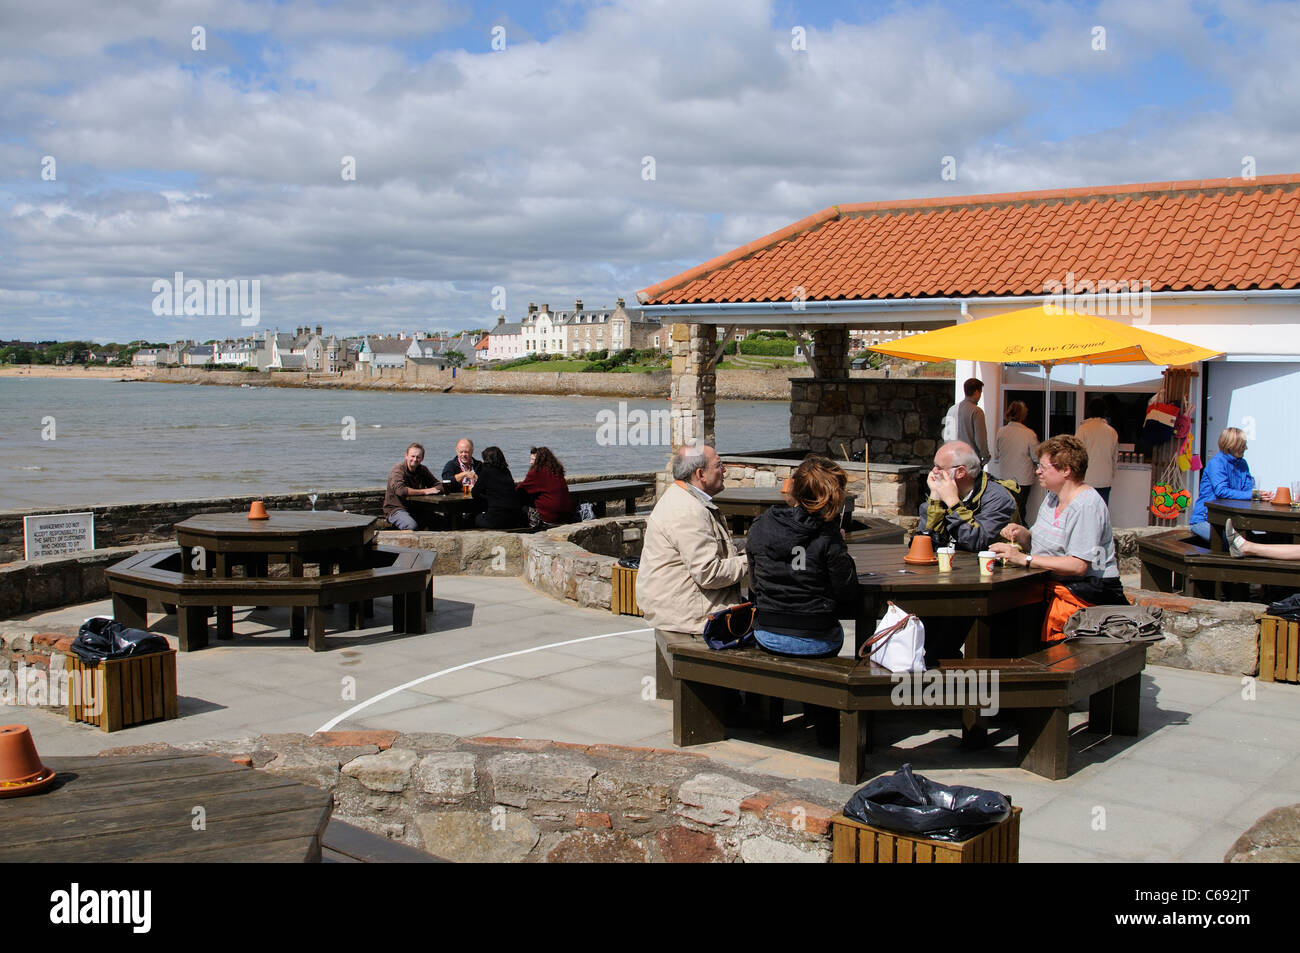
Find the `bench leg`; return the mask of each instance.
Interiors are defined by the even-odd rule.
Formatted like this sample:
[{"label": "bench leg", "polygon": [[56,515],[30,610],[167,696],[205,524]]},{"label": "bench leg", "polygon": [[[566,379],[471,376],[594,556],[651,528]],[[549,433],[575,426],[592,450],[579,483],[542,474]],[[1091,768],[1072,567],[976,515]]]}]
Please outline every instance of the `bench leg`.
[{"label": "bench leg", "polygon": [[306,613],[307,621],[307,638],[308,648],[314,652],[324,651],[325,645],[325,620],[326,610],[319,606],[309,606]]},{"label": "bench leg", "polygon": [[1093,733],[1137,736],[1141,693],[1141,677],[1138,673],[1113,686],[1090,696],[1088,732]]},{"label": "bench leg", "polygon": [[114,593],[112,597],[114,619],[126,626],[141,629],[147,629],[147,598]]},{"label": "bench leg", "polygon": [[178,612],[178,631],[179,649],[182,653],[206,647],[208,643],[207,618],[209,611],[209,607],[201,606],[183,606]]},{"label": "bench leg", "polygon": [[726,690],[715,686],[687,682],[679,678],[673,682],[673,743],[683,747],[724,740],[725,736],[724,717]]},{"label": "bench leg", "polygon": [[217,608],[217,640],[231,640],[233,637],[233,607],[229,606],[221,606]]},{"label": "bench leg", "polygon": [[409,634],[422,634],[426,632],[425,621],[425,611],[424,590],[422,586],[418,591],[395,595],[394,600],[395,609],[400,603],[403,607],[404,621],[403,631]]},{"label": "bench leg", "polygon": [[1068,708],[1020,709],[1017,713],[1019,740],[1019,764],[1021,768],[1052,780],[1064,779],[1068,774]]},{"label": "bench leg", "polygon": [[965,750],[980,750],[987,747],[988,739],[988,729],[986,719],[980,714],[978,709],[968,708],[962,710],[962,745]]},{"label": "bench leg", "polygon": [[300,606],[295,606],[291,608],[290,633],[290,638],[295,640],[304,638],[305,630],[304,617],[304,608]]},{"label": "bench leg", "polygon": [[871,713],[864,711],[840,711],[839,716],[840,723],[839,754],[839,782],[846,784],[858,784],[866,779],[866,754],[871,748]]},{"label": "bench leg", "polygon": [[672,681],[672,675],[663,645],[656,642],[655,693],[655,699],[667,700],[673,698]]}]

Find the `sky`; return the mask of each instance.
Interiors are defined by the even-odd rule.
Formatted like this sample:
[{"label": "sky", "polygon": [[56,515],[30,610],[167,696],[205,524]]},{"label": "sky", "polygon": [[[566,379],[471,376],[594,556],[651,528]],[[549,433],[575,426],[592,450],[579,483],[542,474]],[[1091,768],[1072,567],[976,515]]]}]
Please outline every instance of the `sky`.
[{"label": "sky", "polygon": [[[657,0],[476,3],[435,0],[113,0],[0,0],[0,339],[203,340],[317,325],[338,334],[469,329],[520,318],[530,302],[601,307],[836,203],[1300,172],[1300,2],[1162,0],[907,3]],[[244,313],[219,315],[205,298],[173,314],[175,274],[187,281],[247,281]]]}]

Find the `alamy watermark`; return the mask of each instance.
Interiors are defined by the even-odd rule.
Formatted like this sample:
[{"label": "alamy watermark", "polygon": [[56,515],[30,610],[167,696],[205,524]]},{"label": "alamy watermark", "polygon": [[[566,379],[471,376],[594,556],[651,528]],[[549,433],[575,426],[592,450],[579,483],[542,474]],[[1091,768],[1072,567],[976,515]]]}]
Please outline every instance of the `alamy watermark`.
[{"label": "alamy watermark", "polygon": [[1070,313],[1103,316],[1121,315],[1148,319],[1151,311],[1151,284],[1149,280],[1125,279],[1100,279],[1076,278],[1075,273],[1071,271],[1066,273],[1064,282],[1053,280],[1044,283],[1044,292],[1047,296],[1043,306],[1046,314],[1055,315]]},{"label": "alamy watermark", "polygon": [[100,713],[103,698],[96,694],[93,674],[82,677],[77,670],[60,669],[48,670],[41,667],[19,664],[14,670],[0,670],[0,706],[23,706],[32,707],[51,706],[67,708],[72,701],[77,700],[83,714],[92,717]]},{"label": "alamy watermark", "polygon": [[599,446],[671,446],[673,433],[671,412],[666,410],[647,411],[640,409],[629,410],[627,401],[620,401],[617,410],[603,409],[596,414],[597,431],[595,440]]},{"label": "alamy watermark", "polygon": [[950,708],[957,707],[978,708],[981,715],[992,716],[999,712],[999,674],[997,670],[975,669],[954,669],[950,670],[929,670],[922,672],[905,672],[892,674],[891,703],[899,707],[929,706]]},{"label": "alamy watermark", "polygon": [[256,326],[260,320],[260,279],[208,279],[206,283],[198,279],[185,279],[183,273],[178,271],[172,280],[161,278],[154,281],[152,287],[155,297],[152,304],[153,313],[157,316],[213,316],[240,315],[242,327]]}]

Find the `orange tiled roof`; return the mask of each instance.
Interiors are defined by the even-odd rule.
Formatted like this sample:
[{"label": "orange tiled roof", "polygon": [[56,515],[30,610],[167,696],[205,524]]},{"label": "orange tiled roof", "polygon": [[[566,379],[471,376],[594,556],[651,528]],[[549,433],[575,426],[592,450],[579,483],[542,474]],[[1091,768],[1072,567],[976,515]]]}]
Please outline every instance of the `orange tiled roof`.
[{"label": "orange tiled roof", "polygon": [[1064,282],[1071,271],[1077,280],[1150,281],[1152,291],[1300,288],[1300,174],[1257,178],[1173,182],[836,205],[637,293],[644,304],[790,301],[801,286],[805,300],[1041,295],[1049,282]]}]

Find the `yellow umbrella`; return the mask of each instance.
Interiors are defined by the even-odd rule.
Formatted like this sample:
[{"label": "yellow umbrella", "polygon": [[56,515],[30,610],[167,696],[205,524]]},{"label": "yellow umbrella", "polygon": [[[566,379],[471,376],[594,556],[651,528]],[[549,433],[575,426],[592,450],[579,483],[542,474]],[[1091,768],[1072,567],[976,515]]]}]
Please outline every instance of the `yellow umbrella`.
[{"label": "yellow umbrella", "polygon": [[1040,305],[984,318],[870,347],[871,350],[910,360],[933,361],[956,359],[993,363],[1024,362],[1049,366],[1061,363],[1102,364],[1144,362],[1160,365],[1182,365],[1209,359],[1222,353],[1099,316],[1075,313],[1052,313]]},{"label": "yellow umbrella", "polygon": [[[1079,313],[1050,310],[1041,305],[996,315],[870,347],[870,350],[906,359],[932,362],[953,359],[993,363],[1024,362],[1042,364],[1046,370],[1048,399],[1050,408],[1050,367],[1062,363],[1100,364],[1146,362],[1159,365],[1183,365],[1213,358],[1223,352],[1197,346],[1103,317]],[[1050,425],[1050,415],[1044,415]]]}]

